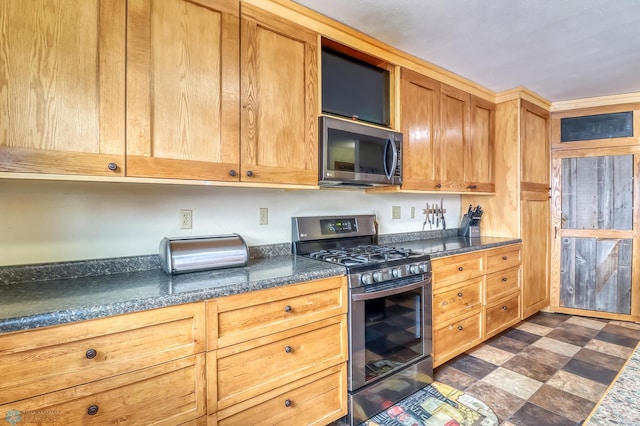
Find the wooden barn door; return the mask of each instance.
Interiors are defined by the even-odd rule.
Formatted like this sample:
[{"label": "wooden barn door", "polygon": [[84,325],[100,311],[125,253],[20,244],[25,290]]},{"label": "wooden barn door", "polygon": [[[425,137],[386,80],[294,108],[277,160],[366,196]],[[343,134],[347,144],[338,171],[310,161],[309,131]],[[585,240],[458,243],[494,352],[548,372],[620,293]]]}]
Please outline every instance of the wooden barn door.
[{"label": "wooden barn door", "polygon": [[555,280],[557,286],[552,303],[568,312],[580,313],[573,310],[584,310],[615,315],[638,315],[638,303],[633,302],[640,295],[633,291],[633,267],[635,252],[634,243],[634,178],[638,173],[638,155],[629,154],[557,158],[553,161],[555,221],[555,262],[559,264],[559,273]]}]

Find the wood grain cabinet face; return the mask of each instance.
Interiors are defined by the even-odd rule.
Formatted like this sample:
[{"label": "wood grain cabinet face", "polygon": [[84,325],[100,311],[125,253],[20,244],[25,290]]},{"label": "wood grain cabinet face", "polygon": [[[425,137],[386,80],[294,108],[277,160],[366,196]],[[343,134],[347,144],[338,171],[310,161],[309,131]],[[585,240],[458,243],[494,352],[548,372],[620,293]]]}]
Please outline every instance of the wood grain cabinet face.
[{"label": "wood grain cabinet face", "polygon": [[0,172],[18,172],[115,176],[123,176],[125,168],[124,158],[125,136],[124,124],[125,10],[125,1],[72,0],[61,2],[6,0],[0,10],[0,64],[0,80],[2,84],[0,97]]},{"label": "wood grain cabinet face", "polygon": [[224,297],[207,302],[208,341],[207,364],[207,424],[327,424],[345,415],[347,411],[346,365],[348,349],[346,277],[339,276]]},{"label": "wood grain cabinet face", "polygon": [[433,324],[434,366],[438,366],[492,336],[519,322],[521,317],[521,284],[520,279],[521,257],[521,244],[515,244],[446,257],[432,259],[433,277]]},{"label": "wood grain cabinet face", "polygon": [[190,0],[129,0],[127,12],[127,95],[126,102],[127,148],[127,176],[234,181],[239,181],[239,5],[238,0]]},{"label": "wood grain cabinet face", "polygon": [[194,355],[118,376],[89,383],[0,406],[0,410],[4,413],[10,410],[22,411],[25,423],[30,423],[30,412],[43,414],[33,414],[41,420],[37,424],[109,424],[132,425],[154,424],[170,426],[183,423],[206,414],[206,406],[204,376],[204,353]]},{"label": "wood grain cabinet face", "polygon": [[242,180],[265,183],[284,183],[318,185],[318,101],[318,35],[310,30],[270,13],[243,3],[241,21],[241,153],[241,164]]},{"label": "wood grain cabinet face", "polygon": [[152,365],[204,351],[204,303],[197,303],[59,326],[0,335],[0,364],[3,372],[0,384],[0,404],[66,388],[121,374]]},{"label": "wood grain cabinet face", "polygon": [[493,192],[495,188],[493,172],[494,167],[495,105],[455,88],[409,70],[403,68],[401,79],[401,123],[403,135],[404,164],[403,189],[432,191],[463,192],[475,191],[482,192]]}]

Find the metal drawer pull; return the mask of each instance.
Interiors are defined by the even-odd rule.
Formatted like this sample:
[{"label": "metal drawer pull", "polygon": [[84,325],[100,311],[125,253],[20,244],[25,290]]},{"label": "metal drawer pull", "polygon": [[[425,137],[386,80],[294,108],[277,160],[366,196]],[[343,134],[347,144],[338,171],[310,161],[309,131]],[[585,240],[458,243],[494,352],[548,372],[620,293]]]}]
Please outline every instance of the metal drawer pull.
[{"label": "metal drawer pull", "polygon": [[291,407],[292,405],[292,401],[288,399],[286,399],[284,403],[285,407]]},{"label": "metal drawer pull", "polygon": [[458,266],[458,271],[463,271],[464,268],[461,266],[459,268]]},{"label": "metal drawer pull", "polygon": [[463,330],[463,326],[459,325],[461,326],[458,326],[458,330],[462,331]]},{"label": "metal drawer pull", "polygon": [[294,349],[290,346],[286,346],[285,348],[285,352],[287,353],[291,353],[293,350]]},{"label": "metal drawer pull", "polygon": [[109,162],[107,166],[110,171],[116,171],[118,168],[117,164],[113,162]]},{"label": "metal drawer pull", "polygon": [[462,292],[458,292],[457,296],[461,298],[463,295],[463,293]]},{"label": "metal drawer pull", "polygon": [[292,311],[292,307],[290,305],[286,305],[284,309],[286,313],[287,312],[291,312]]},{"label": "metal drawer pull", "polygon": [[98,352],[94,349],[90,349],[86,351],[85,356],[88,359],[92,359],[96,357],[97,353]]},{"label": "metal drawer pull", "polygon": [[98,405],[90,405],[87,410],[87,414],[92,416],[97,414],[99,410],[99,409]]}]

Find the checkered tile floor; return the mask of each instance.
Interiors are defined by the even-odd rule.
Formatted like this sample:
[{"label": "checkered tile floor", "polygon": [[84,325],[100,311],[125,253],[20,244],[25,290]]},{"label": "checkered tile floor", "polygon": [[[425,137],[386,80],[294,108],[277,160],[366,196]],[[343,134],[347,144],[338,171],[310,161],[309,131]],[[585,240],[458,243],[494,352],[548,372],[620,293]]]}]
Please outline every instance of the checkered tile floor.
[{"label": "checkered tile floor", "polygon": [[611,320],[604,320],[552,313],[538,313],[523,322],[437,368],[435,372],[435,380],[447,384],[474,396],[488,404],[498,416],[502,426],[578,425],[585,420],[615,377],[640,340],[640,324]]}]

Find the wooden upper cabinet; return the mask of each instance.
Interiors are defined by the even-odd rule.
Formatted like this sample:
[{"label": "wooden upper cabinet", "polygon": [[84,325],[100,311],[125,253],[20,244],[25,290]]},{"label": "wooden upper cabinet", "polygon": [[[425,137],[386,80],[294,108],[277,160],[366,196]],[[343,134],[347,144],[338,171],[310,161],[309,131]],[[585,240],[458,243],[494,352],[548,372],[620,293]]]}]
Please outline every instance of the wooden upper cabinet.
[{"label": "wooden upper cabinet", "polygon": [[126,74],[127,176],[238,181],[239,167],[239,6],[238,0],[129,0],[127,14],[127,69]]},{"label": "wooden upper cabinet", "polygon": [[403,68],[401,76],[401,130],[403,134],[403,188],[415,190],[438,190],[438,174],[436,170],[436,156],[440,127],[440,82]]},{"label": "wooden upper cabinet", "polygon": [[442,84],[441,89],[440,104],[441,120],[441,138],[439,146],[439,151],[436,156],[439,161],[439,173],[443,189],[459,190],[463,188],[465,177],[465,163],[469,156],[467,152],[469,143],[470,121],[470,95],[464,91]]},{"label": "wooden upper cabinet", "polygon": [[124,175],[124,131],[125,1],[69,0],[64,2],[4,0],[0,8],[0,119],[0,172],[19,172],[119,176]]},{"label": "wooden upper cabinet", "polygon": [[521,190],[538,191],[548,191],[550,184],[550,162],[549,158],[550,152],[550,122],[549,124],[550,115],[548,111],[527,101],[521,100]]},{"label": "wooden upper cabinet", "polygon": [[241,174],[243,180],[266,183],[283,183],[316,185],[318,181],[318,122],[318,34],[273,14],[243,3],[241,25]]},{"label": "wooden upper cabinet", "polygon": [[401,128],[404,138],[404,164],[403,189],[433,191],[440,190],[458,192],[476,191],[491,192],[495,190],[493,173],[495,126],[495,104],[476,97],[465,92],[409,70],[403,68],[401,79]]},{"label": "wooden upper cabinet", "polygon": [[495,121],[495,104],[472,95],[470,101],[470,115],[471,119],[470,136],[468,147],[465,151],[466,156],[465,161],[465,179],[468,189],[477,191],[488,192],[495,192],[494,167]]}]

